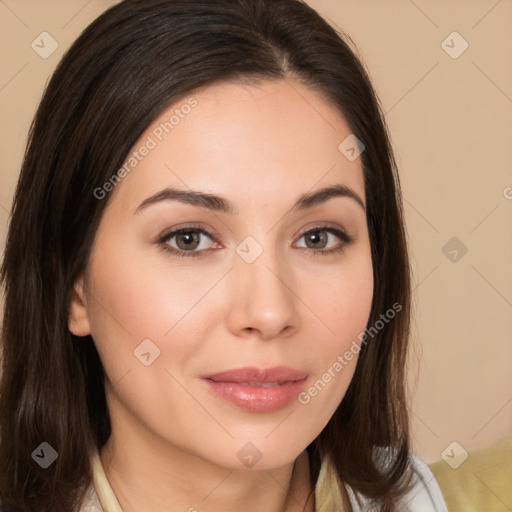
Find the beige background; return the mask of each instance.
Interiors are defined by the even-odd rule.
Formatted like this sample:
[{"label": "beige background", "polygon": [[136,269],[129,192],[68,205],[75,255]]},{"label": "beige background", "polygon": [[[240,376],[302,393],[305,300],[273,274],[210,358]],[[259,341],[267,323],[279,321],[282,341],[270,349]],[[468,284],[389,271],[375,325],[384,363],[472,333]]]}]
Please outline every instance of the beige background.
[{"label": "beige background", "polygon": [[[512,235],[512,30],[512,2],[508,0],[473,1],[420,0],[308,0],[310,4],[353,38],[371,75],[385,111],[400,170],[405,201],[406,219],[414,270],[415,302],[410,379],[414,450],[427,461],[439,459],[443,450],[455,440],[466,450],[486,446],[511,431],[512,423]],[[0,73],[1,150],[0,195],[0,245],[3,251],[10,208],[30,123],[46,82],[61,56],[85,26],[114,2],[102,0],[0,0],[0,42],[2,50]],[[60,46],[51,56],[44,60],[30,46],[43,30],[51,34]],[[455,30],[470,46],[457,58],[450,57],[441,44]],[[454,263],[441,250],[453,236],[469,249]],[[452,53],[462,48],[463,40],[451,37],[446,42]]]}]

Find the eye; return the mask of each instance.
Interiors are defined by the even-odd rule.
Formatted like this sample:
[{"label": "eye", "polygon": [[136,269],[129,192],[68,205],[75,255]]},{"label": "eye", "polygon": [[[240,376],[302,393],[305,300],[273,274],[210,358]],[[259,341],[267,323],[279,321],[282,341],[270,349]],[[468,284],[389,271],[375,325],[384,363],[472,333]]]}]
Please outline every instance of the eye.
[{"label": "eye", "polygon": [[[209,244],[203,240],[206,237],[212,240],[215,236],[200,226],[187,226],[169,232],[162,237],[158,243],[163,250],[169,252],[178,257],[203,257],[207,255],[207,251]],[[173,238],[176,245],[174,246],[172,242]]]},{"label": "eye", "polygon": [[[212,240],[217,249],[222,246],[215,239],[215,235],[200,226],[186,226],[168,232],[159,239],[158,244],[161,249],[180,258],[189,257],[204,257],[208,256]],[[326,255],[342,251],[348,245],[354,241],[354,238],[347,234],[344,230],[330,226],[319,226],[308,230],[302,234],[299,240],[304,238],[306,242],[306,246],[298,247],[313,255]],[[335,243],[336,238],[340,241],[336,246],[328,248],[328,245],[334,241]],[[206,238],[210,239],[210,243],[204,240]]]},{"label": "eye", "polygon": [[[314,255],[327,255],[344,250],[346,246],[353,242],[354,238],[350,236],[343,230],[330,226],[318,226],[303,233],[300,239],[305,238],[306,247],[303,247],[306,251]],[[332,240],[337,238],[342,242],[335,246],[330,248],[325,248],[328,243],[334,241]]]}]

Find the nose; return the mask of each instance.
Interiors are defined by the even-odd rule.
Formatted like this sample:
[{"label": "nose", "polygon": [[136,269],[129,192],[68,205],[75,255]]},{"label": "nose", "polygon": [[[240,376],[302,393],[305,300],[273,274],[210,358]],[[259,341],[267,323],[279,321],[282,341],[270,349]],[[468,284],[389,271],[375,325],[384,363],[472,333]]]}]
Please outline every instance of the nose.
[{"label": "nose", "polygon": [[268,251],[264,251],[256,261],[248,263],[241,258],[236,257],[235,266],[228,276],[229,309],[227,313],[227,321],[229,330],[236,336],[250,338],[258,337],[263,340],[270,340],[282,337],[287,337],[300,328],[300,316],[297,308],[300,302],[293,279],[293,270]]}]

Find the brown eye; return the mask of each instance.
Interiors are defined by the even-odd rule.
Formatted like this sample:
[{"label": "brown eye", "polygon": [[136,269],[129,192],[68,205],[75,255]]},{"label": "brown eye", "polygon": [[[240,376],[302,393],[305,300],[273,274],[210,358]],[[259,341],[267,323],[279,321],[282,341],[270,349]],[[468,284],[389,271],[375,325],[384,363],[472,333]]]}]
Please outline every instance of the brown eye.
[{"label": "brown eye", "polygon": [[[180,228],[169,232],[160,238],[158,244],[162,249],[179,257],[205,257],[208,253],[208,249],[211,247],[214,236],[203,228],[198,226],[188,226],[184,228]],[[211,239],[209,243],[207,239]]]},{"label": "brown eye", "polygon": [[[306,247],[302,247],[310,253],[321,255],[326,255],[343,250],[348,245],[354,241],[354,239],[342,230],[329,226],[325,226],[323,227],[317,227],[305,232],[301,237],[305,239]],[[335,246],[330,248],[326,248],[331,238],[337,238],[342,242]]]},{"label": "brown eye", "polygon": [[328,241],[328,236],[325,231],[312,231],[305,235],[304,236],[306,241],[306,245],[310,248],[316,249],[319,248],[324,248]]},{"label": "brown eye", "polygon": [[201,235],[196,232],[192,231],[183,231],[175,234],[176,240],[176,244],[179,249],[185,250],[189,250],[196,249],[199,244]]}]

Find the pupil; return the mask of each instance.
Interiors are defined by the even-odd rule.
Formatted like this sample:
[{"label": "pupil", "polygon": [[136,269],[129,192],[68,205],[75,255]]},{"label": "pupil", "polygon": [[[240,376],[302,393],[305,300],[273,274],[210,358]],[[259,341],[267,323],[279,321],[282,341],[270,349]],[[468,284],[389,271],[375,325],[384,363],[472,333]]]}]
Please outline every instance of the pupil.
[{"label": "pupil", "polygon": [[320,232],[317,232],[310,234],[310,241],[314,242],[313,243],[313,246],[317,245],[318,243],[322,241],[322,238],[325,238],[325,235],[321,235]]},{"label": "pupil", "polygon": [[184,243],[187,248],[190,248],[192,244],[193,245],[198,243],[198,234],[193,232],[183,232],[178,236],[178,240],[180,240]]}]

